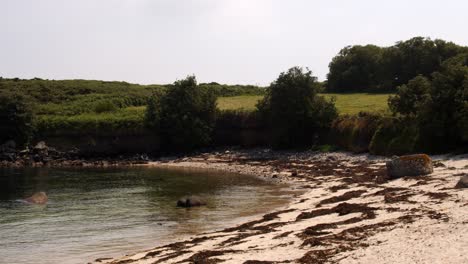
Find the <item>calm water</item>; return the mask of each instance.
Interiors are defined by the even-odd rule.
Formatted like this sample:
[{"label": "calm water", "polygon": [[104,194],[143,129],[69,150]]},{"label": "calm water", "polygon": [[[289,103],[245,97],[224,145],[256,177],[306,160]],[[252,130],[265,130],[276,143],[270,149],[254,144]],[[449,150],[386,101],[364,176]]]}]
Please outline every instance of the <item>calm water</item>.
[{"label": "calm water", "polygon": [[[198,233],[226,227],[255,214],[264,213],[273,208],[286,203],[292,195],[285,186],[272,184],[253,177],[214,172],[187,170],[170,170],[150,168],[112,169],[41,169],[0,169],[0,263],[85,263],[100,257],[119,256],[155,246]],[[188,194],[200,195],[208,202],[208,206],[188,209],[175,207],[177,199]],[[46,205],[27,205],[17,200],[28,196],[37,191],[46,191],[50,202]]]}]

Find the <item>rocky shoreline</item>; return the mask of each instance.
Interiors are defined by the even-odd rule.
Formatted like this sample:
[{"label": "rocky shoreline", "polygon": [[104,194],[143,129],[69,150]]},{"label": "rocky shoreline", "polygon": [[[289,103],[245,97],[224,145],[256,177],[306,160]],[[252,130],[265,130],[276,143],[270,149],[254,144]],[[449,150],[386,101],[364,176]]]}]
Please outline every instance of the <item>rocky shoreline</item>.
[{"label": "rocky shoreline", "polygon": [[97,258],[96,263],[265,263],[468,263],[467,245],[468,241],[468,191],[455,187],[461,176],[468,174],[468,155],[434,157],[434,173],[425,176],[407,177],[391,180],[387,177],[385,163],[387,158],[345,153],[289,152],[280,152],[258,149],[254,150],[229,150],[199,154],[190,157],[167,159],[150,162],[142,166],[203,168],[255,175],[269,180],[293,182],[305,191],[295,198],[288,207],[267,214],[255,220],[222,230],[199,235],[185,241],[181,241],[117,259]]},{"label": "rocky shoreline", "polygon": [[45,142],[38,142],[35,146],[21,150],[17,150],[15,142],[9,141],[0,146],[0,167],[11,167],[15,168],[30,167],[98,167],[121,166],[133,166],[137,165],[148,164],[150,159],[147,154],[127,155],[123,155],[115,157],[107,157],[103,158],[99,157],[83,157],[80,153],[78,149],[74,149],[66,151],[60,151],[54,148],[47,146]]}]

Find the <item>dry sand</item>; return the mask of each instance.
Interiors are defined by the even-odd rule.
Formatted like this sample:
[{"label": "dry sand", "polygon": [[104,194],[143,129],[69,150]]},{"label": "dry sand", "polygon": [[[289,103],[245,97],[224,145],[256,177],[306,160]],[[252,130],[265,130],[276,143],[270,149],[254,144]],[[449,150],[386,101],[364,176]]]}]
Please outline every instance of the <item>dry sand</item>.
[{"label": "dry sand", "polygon": [[238,226],[196,236],[192,238],[117,259],[98,261],[102,263],[260,263],[468,263],[468,190],[454,188],[461,175],[468,173],[468,155],[450,156],[434,156],[436,166],[433,175],[403,178],[389,181],[386,177],[385,158],[344,153],[332,153],[322,154],[314,152],[293,153],[264,150],[248,151],[229,151],[218,153],[208,153],[182,159],[170,159],[150,163],[150,166],[185,167],[207,168],[255,175],[277,181],[288,181],[300,186],[306,191],[294,199],[288,206]]}]

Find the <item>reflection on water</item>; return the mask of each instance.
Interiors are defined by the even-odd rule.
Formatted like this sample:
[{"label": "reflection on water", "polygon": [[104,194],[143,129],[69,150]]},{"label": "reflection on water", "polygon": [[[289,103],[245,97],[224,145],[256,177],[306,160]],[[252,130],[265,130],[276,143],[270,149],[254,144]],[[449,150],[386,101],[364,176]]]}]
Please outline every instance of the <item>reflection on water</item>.
[{"label": "reflection on water", "polygon": [[[98,257],[118,256],[162,244],[181,237],[222,228],[233,224],[241,218],[265,212],[286,202],[291,195],[285,186],[275,185],[252,177],[216,172],[148,168],[106,169],[63,169],[31,168],[29,169],[0,169],[0,263],[85,263]],[[208,206],[188,209],[175,207],[177,199],[188,194],[199,195],[207,201]],[[46,205],[27,205],[17,201],[38,191],[46,191],[50,202]]]}]

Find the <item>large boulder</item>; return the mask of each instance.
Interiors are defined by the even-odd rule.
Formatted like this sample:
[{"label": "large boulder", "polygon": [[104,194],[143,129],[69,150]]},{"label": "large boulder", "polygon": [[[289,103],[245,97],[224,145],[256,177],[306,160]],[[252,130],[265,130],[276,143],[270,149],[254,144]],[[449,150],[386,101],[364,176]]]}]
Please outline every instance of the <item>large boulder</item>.
[{"label": "large boulder", "polygon": [[48,200],[48,198],[45,192],[39,192],[35,193],[31,196],[23,200],[26,201],[27,203],[36,204],[46,204]]},{"label": "large boulder", "polygon": [[431,158],[425,154],[417,154],[413,155],[402,156],[398,157],[396,156],[386,163],[387,169],[387,174],[389,177],[394,179],[406,176],[416,176],[425,175],[429,174],[433,172],[433,166]]},{"label": "large boulder", "polygon": [[466,175],[462,175],[459,181],[456,185],[455,188],[468,188],[468,174],[464,174]]},{"label": "large boulder", "polygon": [[180,207],[192,207],[206,205],[206,202],[196,196],[187,196],[189,197],[184,197],[178,200],[177,202],[177,206]]}]

